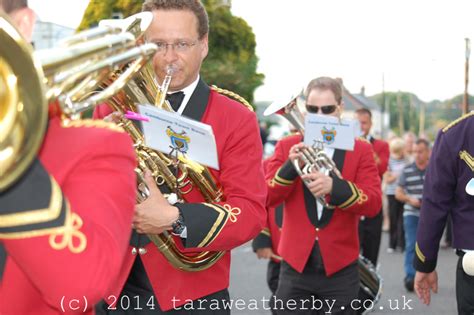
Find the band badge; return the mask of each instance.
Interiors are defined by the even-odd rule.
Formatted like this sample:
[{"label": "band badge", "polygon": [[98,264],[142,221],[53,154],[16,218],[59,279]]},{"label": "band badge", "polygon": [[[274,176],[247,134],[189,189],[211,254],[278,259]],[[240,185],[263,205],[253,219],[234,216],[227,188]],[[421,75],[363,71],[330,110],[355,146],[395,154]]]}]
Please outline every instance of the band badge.
[{"label": "band badge", "polygon": [[187,136],[185,131],[180,132],[182,133],[176,133],[169,125],[166,130],[166,134],[170,137],[171,145],[173,149],[178,151],[181,153],[185,154],[188,150],[188,143],[190,142],[190,138]]},{"label": "band badge", "polygon": [[328,145],[332,144],[335,140],[336,135],[337,133],[334,127],[333,126],[330,130],[325,127],[324,126],[321,130],[321,135],[322,133],[324,143],[328,144]]},{"label": "band badge", "polygon": [[[471,170],[472,171],[474,171],[474,159],[467,151],[463,150],[464,151],[460,151],[459,154],[460,159],[464,161]],[[465,188],[466,193],[472,196],[474,196],[474,178],[472,178],[467,184]]]}]

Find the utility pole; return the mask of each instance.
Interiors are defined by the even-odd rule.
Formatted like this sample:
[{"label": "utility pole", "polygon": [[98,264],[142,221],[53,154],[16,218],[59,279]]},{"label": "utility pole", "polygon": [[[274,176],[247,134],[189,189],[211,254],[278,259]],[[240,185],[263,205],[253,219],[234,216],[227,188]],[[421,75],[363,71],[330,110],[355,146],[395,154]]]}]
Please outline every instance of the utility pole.
[{"label": "utility pole", "polygon": [[382,92],[381,111],[381,120],[380,118],[381,126],[381,138],[384,139],[385,139],[385,97],[384,78],[384,73],[382,73]]},{"label": "utility pole", "polygon": [[469,110],[468,90],[469,72],[469,67],[470,47],[470,40],[469,38],[465,38],[465,46],[466,44],[465,53],[465,85],[464,89],[463,106],[462,111],[463,115],[467,113]]},{"label": "utility pole", "polygon": [[423,102],[421,102],[420,107],[419,126],[419,133],[418,137],[420,138],[424,136],[425,132],[425,103]]},{"label": "utility pole", "polygon": [[399,129],[400,135],[403,135],[405,131],[404,128],[404,115],[403,106],[401,98],[401,93],[402,92],[398,91],[397,96],[397,103],[399,111]]}]

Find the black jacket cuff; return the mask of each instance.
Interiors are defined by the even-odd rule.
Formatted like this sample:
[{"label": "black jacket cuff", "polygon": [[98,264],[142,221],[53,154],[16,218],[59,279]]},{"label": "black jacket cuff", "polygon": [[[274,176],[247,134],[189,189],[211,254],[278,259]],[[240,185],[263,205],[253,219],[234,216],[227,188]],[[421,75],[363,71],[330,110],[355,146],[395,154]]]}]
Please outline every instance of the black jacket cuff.
[{"label": "black jacket cuff", "polygon": [[272,248],[272,243],[270,235],[268,229],[263,229],[252,242],[252,246],[254,253],[257,249],[266,248]]},{"label": "black jacket cuff", "polygon": [[333,176],[333,184],[330,202],[331,205],[336,206],[343,209],[352,206],[358,200],[359,196],[359,192],[355,185],[350,182],[340,178],[336,176]]},{"label": "black jacket cuff", "polygon": [[50,233],[51,229],[64,226],[69,210],[69,205],[58,184],[49,174],[37,158],[24,175],[11,187],[0,193],[0,237],[7,238],[19,238],[43,235]]},{"label": "black jacket cuff", "polygon": [[292,184],[294,180],[298,177],[298,174],[291,160],[287,160],[278,170],[275,175],[274,180],[277,183],[284,186],[288,186]]},{"label": "black jacket cuff", "polygon": [[204,247],[210,244],[220,233],[225,225],[229,215],[227,211],[217,204],[199,203],[186,203],[174,205],[179,208],[183,216],[184,224],[187,229],[187,235],[185,245],[186,248]]},{"label": "black jacket cuff", "polygon": [[431,260],[426,259],[425,255],[423,254],[418,245],[418,243],[416,243],[415,248],[415,254],[413,263],[414,265],[415,270],[426,273],[430,273],[435,270],[437,263],[437,259]]}]

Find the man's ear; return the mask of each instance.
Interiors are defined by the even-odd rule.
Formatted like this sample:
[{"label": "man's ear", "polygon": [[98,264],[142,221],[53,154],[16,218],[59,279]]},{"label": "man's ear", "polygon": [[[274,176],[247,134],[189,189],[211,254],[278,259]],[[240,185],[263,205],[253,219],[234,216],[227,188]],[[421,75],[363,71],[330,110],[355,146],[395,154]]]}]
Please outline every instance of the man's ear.
[{"label": "man's ear", "polygon": [[31,42],[31,39],[36,19],[36,15],[32,9],[25,7],[14,11],[11,13],[11,17],[19,31],[28,42]]},{"label": "man's ear", "polygon": [[203,47],[201,53],[202,59],[203,61],[206,57],[208,53],[208,34],[206,34],[202,40],[201,40],[203,44]]},{"label": "man's ear", "polygon": [[344,108],[344,103],[342,100],[340,104],[339,104],[337,108],[338,112],[339,119],[340,118],[342,117],[342,115]]}]

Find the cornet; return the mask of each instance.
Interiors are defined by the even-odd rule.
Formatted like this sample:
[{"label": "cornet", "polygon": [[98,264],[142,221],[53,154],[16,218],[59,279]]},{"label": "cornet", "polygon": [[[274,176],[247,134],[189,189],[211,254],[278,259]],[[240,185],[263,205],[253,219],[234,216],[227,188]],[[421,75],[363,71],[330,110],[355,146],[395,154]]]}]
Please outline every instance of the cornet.
[{"label": "cornet", "polygon": [[[341,174],[332,159],[330,159],[324,151],[324,146],[322,141],[318,141],[312,146],[305,146],[301,151],[301,159],[294,160],[293,163],[294,167],[300,176],[314,172],[318,172],[322,169],[328,170],[331,175],[342,178]],[[297,105],[297,101],[298,95],[289,102],[288,103],[274,102],[263,112],[264,116],[268,116],[274,114],[279,114],[285,118],[304,136],[305,131],[304,122],[304,117]],[[324,196],[320,196],[315,199],[324,207],[330,209],[336,208],[333,206],[328,204],[325,200]],[[308,186],[310,181],[304,179],[304,183]]]}]

